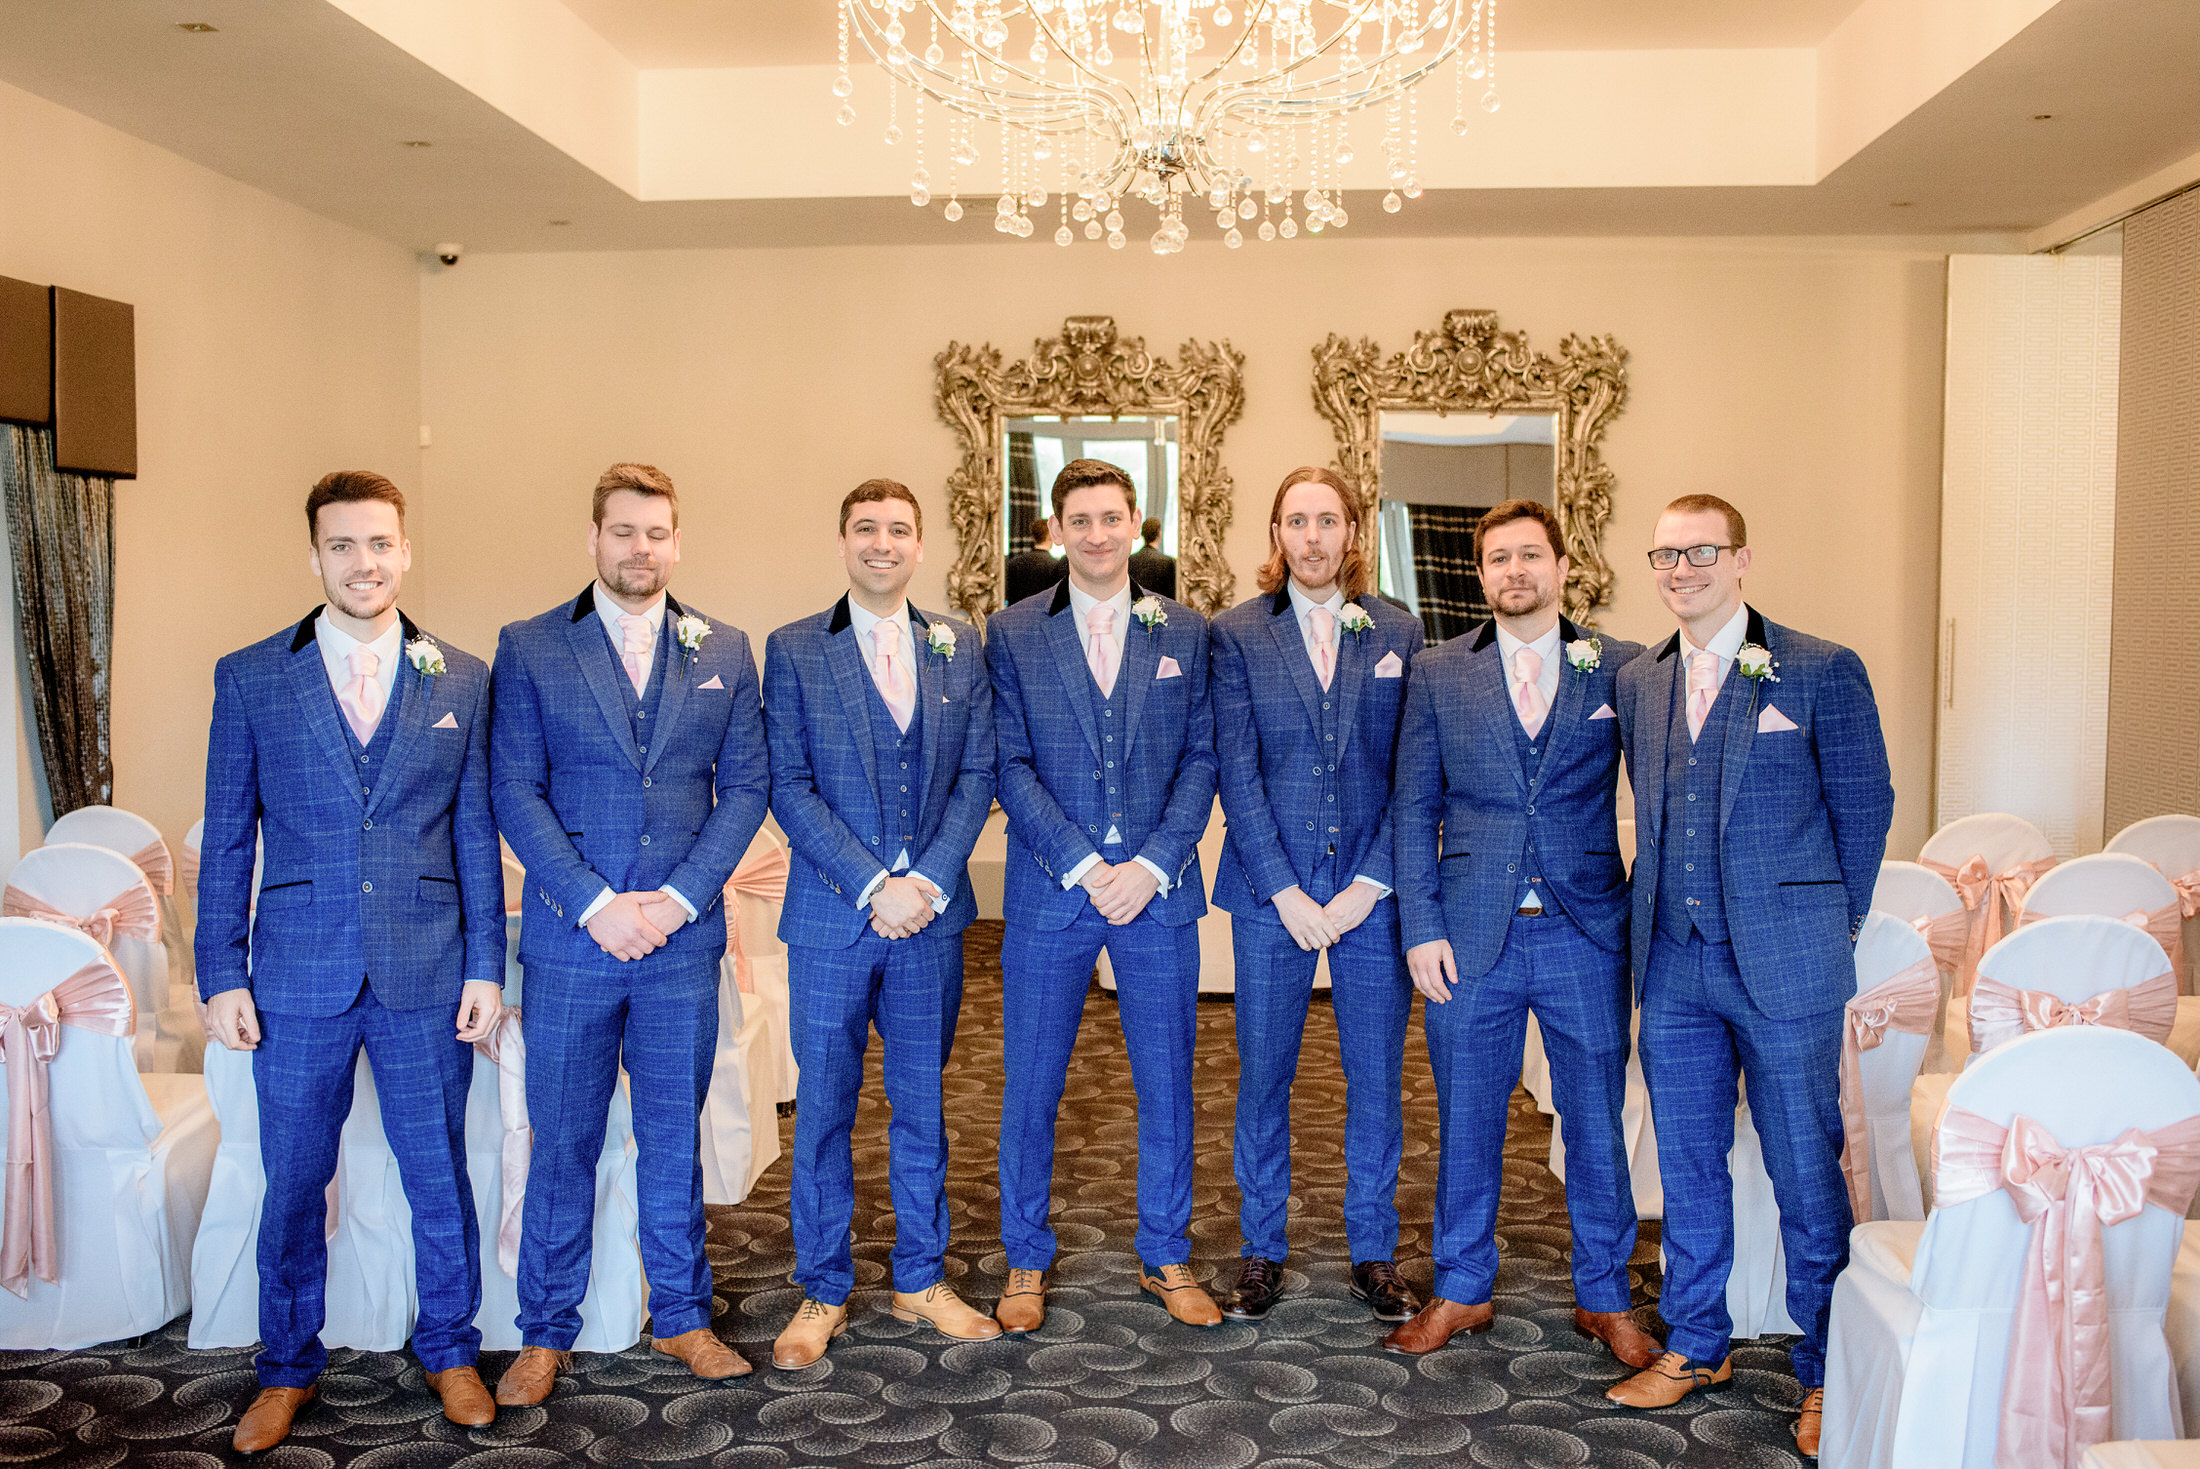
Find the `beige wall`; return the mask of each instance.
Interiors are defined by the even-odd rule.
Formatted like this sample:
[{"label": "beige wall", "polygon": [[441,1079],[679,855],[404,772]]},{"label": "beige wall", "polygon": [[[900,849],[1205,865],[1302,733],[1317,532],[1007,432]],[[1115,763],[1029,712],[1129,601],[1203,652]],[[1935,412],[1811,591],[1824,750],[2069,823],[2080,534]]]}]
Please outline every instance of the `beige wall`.
[{"label": "beige wall", "polygon": [[[294,620],[318,600],[318,583],[308,574],[300,509],[305,488],[331,467],[372,466],[412,491],[418,485],[419,305],[416,262],[402,248],[335,224],[16,89],[0,86],[0,274],[126,300],[136,306],[140,479],[118,486],[112,736],[117,804],[145,813],[176,842],[201,809],[213,659]],[[37,807],[25,787],[20,805],[24,844],[39,840]]]},{"label": "beige wall", "polygon": [[1913,855],[1930,819],[1944,272],[1940,255],[1803,243],[1321,240],[1227,250],[1201,244],[1170,260],[1084,245],[476,256],[422,281],[423,419],[435,436],[422,461],[429,509],[418,531],[440,572],[431,609],[442,634],[486,656],[500,624],[570,597],[590,575],[583,551],[589,484],[615,458],[655,461],[683,486],[686,561],[675,584],[685,598],[756,633],[823,607],[844,587],[833,557],[834,506],[845,489],[873,474],[903,478],[923,497],[933,553],[916,584],[919,601],[939,606],[953,550],[943,491],[954,447],[932,408],[932,358],[952,339],[987,342],[1018,356],[1072,313],[1113,313],[1123,331],[1169,353],[1186,337],[1229,338],[1246,356],[1247,413],[1225,443],[1241,501],[1227,547],[1244,595],[1262,555],[1271,488],[1295,465],[1329,461],[1334,446],[1310,398],[1311,348],[1333,330],[1399,349],[1453,306],[1491,307],[1547,350],[1566,332],[1613,333],[1631,352],[1632,399],[1607,440],[1619,496],[1608,543],[1621,585],[1605,626],[1644,640],[1669,630],[1640,557],[1659,507],[1675,494],[1706,489],[1733,498],[1748,513],[1758,560],[1747,590],[1770,618],[1854,645],[1866,659],[1886,717],[1900,799],[1890,850]]}]

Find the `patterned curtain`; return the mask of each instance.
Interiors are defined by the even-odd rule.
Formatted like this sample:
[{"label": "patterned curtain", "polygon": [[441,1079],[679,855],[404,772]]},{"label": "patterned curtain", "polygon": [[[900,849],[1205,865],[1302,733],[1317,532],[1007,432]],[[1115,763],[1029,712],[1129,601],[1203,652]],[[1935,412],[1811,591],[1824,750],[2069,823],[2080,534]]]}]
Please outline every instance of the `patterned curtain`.
[{"label": "patterned curtain", "polygon": [[1033,548],[1028,527],[1041,514],[1036,476],[1034,436],[1027,432],[1011,432],[1008,436],[1008,546],[1011,555]]},{"label": "patterned curtain", "polygon": [[27,676],[39,750],[53,818],[88,805],[111,803],[113,780],[109,722],[113,605],[113,481],[56,472],[51,429],[0,425],[0,477],[13,561],[15,602],[28,662]]},{"label": "patterned curtain", "polygon": [[1473,530],[1484,509],[1443,505],[1409,504],[1417,599],[1428,643],[1432,644],[1469,632],[1490,616],[1473,557]]}]

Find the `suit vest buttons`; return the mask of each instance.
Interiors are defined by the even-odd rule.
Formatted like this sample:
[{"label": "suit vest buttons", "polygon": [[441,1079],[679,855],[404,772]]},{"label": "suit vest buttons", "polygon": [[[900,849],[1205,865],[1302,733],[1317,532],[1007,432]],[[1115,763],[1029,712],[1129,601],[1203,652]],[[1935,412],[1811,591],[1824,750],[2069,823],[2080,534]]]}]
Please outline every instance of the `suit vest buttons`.
[{"label": "suit vest buttons", "polygon": [[362,831],[372,830],[373,825],[371,819],[363,821]]},{"label": "suit vest buttons", "polygon": [[1526,814],[1532,816],[1536,813],[1536,808],[1531,804],[1526,807]]},{"label": "suit vest buttons", "polygon": [[645,775],[642,780],[642,784],[645,789],[652,787],[652,781],[650,777]]},{"label": "suit vest buttons", "polygon": [[374,889],[371,880],[362,882],[362,893],[371,893]]},{"label": "suit vest buttons", "polygon": [[644,846],[649,845],[650,841],[649,835],[645,834],[640,837],[640,844]]}]

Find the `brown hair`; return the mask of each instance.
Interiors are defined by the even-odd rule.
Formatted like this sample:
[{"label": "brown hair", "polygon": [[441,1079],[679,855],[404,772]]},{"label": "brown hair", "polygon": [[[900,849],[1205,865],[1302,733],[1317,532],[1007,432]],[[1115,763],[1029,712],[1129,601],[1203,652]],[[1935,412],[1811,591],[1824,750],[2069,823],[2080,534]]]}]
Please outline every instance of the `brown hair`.
[{"label": "brown hair", "polygon": [[317,512],[328,504],[378,501],[389,504],[396,510],[402,531],[406,504],[403,494],[389,479],[364,469],[330,472],[312,486],[305,504],[310,543],[317,543]]},{"label": "brown hair", "polygon": [[1529,499],[1511,499],[1491,508],[1480,517],[1474,528],[1473,547],[1475,563],[1480,566],[1486,536],[1497,528],[1522,520],[1533,520],[1543,527],[1554,557],[1565,557],[1567,553],[1562,528],[1554,511],[1540,501]]},{"label": "brown hair", "polygon": [[1115,484],[1123,489],[1127,504],[1136,512],[1136,489],[1126,472],[1117,465],[1101,460],[1081,458],[1068,462],[1057,476],[1052,487],[1051,500],[1054,517],[1059,518],[1068,495],[1077,490],[1098,485]]},{"label": "brown hair", "polygon": [[1364,548],[1359,534],[1360,510],[1358,495],[1338,473],[1325,467],[1303,466],[1287,474],[1275,495],[1270,514],[1271,553],[1258,574],[1257,584],[1262,592],[1272,595],[1283,588],[1289,576],[1286,558],[1275,537],[1285,497],[1292,488],[1305,483],[1318,483],[1329,487],[1337,496],[1354,533],[1339,570],[1338,583],[1346,601],[1355,601],[1367,592],[1371,580]]},{"label": "brown hair", "polygon": [[846,495],[841,503],[839,525],[840,531],[844,536],[852,509],[861,504],[899,501],[911,506],[918,538],[922,537],[922,510],[913,492],[901,483],[885,478],[873,478],[860,484]]},{"label": "brown hair", "polygon": [[1143,522],[1141,528],[1141,539],[1150,546],[1159,541],[1162,533],[1161,521],[1155,517],[1148,517]]},{"label": "brown hair", "polygon": [[1684,514],[1715,513],[1724,517],[1730,544],[1736,548],[1748,545],[1745,520],[1737,508],[1720,497],[1708,494],[1689,494],[1673,500],[1664,508],[1666,514]]},{"label": "brown hair", "polygon": [[679,512],[678,497],[671,478],[653,465],[621,461],[607,468],[599,478],[593,492],[592,521],[601,527],[607,501],[613,493],[627,491],[646,496],[660,496],[670,503],[673,525],[677,530]]},{"label": "brown hair", "polygon": [[1047,517],[1042,516],[1031,520],[1028,537],[1035,547],[1048,541],[1051,535],[1051,526]]}]

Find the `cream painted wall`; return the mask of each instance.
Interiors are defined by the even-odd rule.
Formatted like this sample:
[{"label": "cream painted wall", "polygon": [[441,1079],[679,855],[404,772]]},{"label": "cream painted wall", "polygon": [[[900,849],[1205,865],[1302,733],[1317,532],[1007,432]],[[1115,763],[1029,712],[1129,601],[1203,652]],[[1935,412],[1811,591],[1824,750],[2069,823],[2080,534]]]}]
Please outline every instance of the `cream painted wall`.
[{"label": "cream painted wall", "polygon": [[[112,734],[117,803],[148,816],[176,843],[201,809],[214,658],[293,622],[319,599],[319,583],[308,574],[301,511],[306,488],[332,467],[374,467],[411,492],[418,487],[419,270],[409,252],[302,210],[16,89],[0,86],[0,273],[128,301],[135,305],[141,478],[118,487]],[[42,836],[25,760],[19,770],[22,842],[34,846]],[[416,574],[405,603],[424,609],[426,582]],[[428,518],[416,512],[412,530],[422,535]]]},{"label": "cream painted wall", "polygon": [[923,498],[932,554],[916,586],[920,602],[939,606],[953,549],[943,490],[954,448],[932,409],[932,357],[952,339],[988,342],[1016,357],[1074,313],[1113,313],[1123,331],[1171,354],[1186,337],[1229,338],[1246,356],[1247,411],[1225,443],[1240,505],[1227,545],[1244,596],[1264,551],[1264,515],[1275,484],[1297,464],[1329,461],[1334,446],[1310,398],[1310,350],[1330,331],[1369,336],[1395,351],[1454,306],[1488,306],[1547,350],[1566,332],[1612,332],[1632,353],[1632,398],[1606,445],[1620,485],[1609,545],[1621,582],[1605,626],[1643,640],[1670,630],[1640,557],[1658,509],[1674,495],[1703,489],[1729,496],[1748,514],[1758,561],[1747,590],[1769,617],[1856,646],[1867,662],[1884,711],[1900,796],[1890,851],[1911,856],[1927,832],[1931,801],[1944,271],[1941,255],[1815,243],[1486,241],[1319,240],[1230,251],[1201,244],[1170,260],[1083,245],[477,256],[421,282],[423,418],[435,435],[424,462],[440,631],[485,656],[501,624],[569,598],[590,575],[583,549],[590,484],[607,462],[640,457],[671,472],[685,494],[681,595],[757,634],[826,605],[844,587],[834,555],[834,507],[848,486],[881,473],[908,481]]}]

